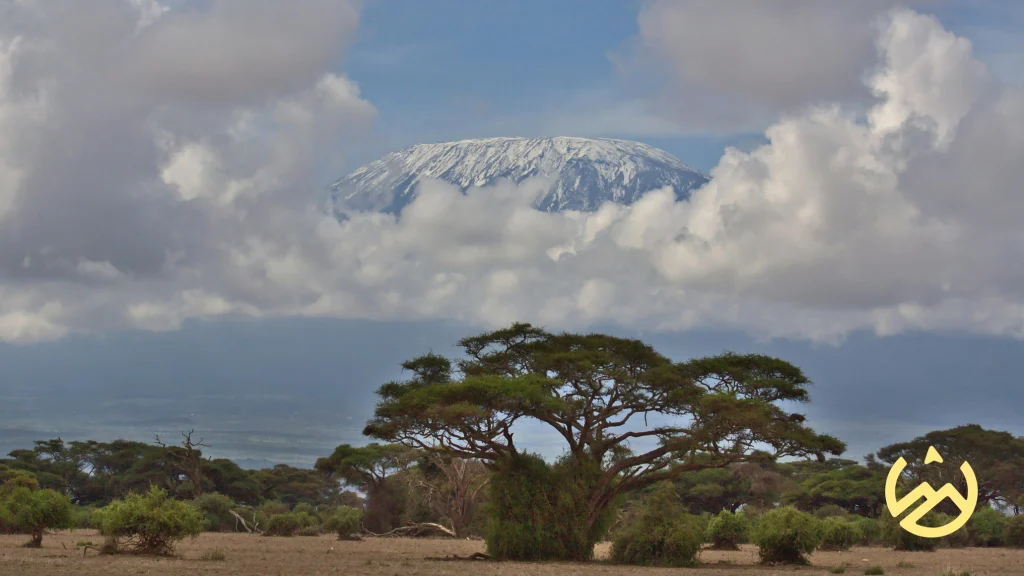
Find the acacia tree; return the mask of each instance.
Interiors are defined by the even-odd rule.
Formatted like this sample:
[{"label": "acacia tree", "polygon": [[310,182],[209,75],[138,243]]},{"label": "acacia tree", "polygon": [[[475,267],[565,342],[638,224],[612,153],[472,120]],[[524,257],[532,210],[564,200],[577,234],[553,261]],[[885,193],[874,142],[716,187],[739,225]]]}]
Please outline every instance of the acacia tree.
[{"label": "acacia tree", "polygon": [[346,485],[358,488],[368,495],[364,514],[364,523],[367,529],[373,531],[388,531],[400,522],[404,495],[396,492],[403,486],[390,481],[391,477],[411,465],[418,455],[415,451],[406,446],[398,444],[383,445],[374,443],[361,447],[356,447],[346,444],[339,445],[329,457],[317,459],[315,469],[339,480]]},{"label": "acacia tree", "polygon": [[[960,470],[961,463],[968,461],[978,480],[978,507],[982,508],[991,503],[1014,508],[1016,499],[1024,495],[1024,439],[1008,432],[988,430],[976,424],[968,424],[945,430],[934,431],[909,441],[885,446],[877,452],[877,459],[890,466],[903,456],[908,465],[904,474],[910,478],[909,487],[927,481],[937,489],[946,483],[951,483],[962,493],[966,493],[966,480]],[[943,459],[941,463],[923,464],[930,446],[934,447]],[[943,502],[938,509],[951,514],[958,514],[959,510],[951,503]]]},{"label": "acacia tree", "polygon": [[[375,415],[363,431],[369,436],[451,456],[480,459],[496,472],[492,485],[492,528],[503,522],[533,522],[507,533],[529,535],[548,529],[557,532],[562,546],[545,548],[547,537],[520,546],[489,533],[488,548],[494,556],[508,558],[589,559],[617,496],[693,471],[721,467],[762,457],[758,450],[766,450],[774,457],[840,454],[846,447],[834,437],[818,434],[806,426],[804,416],[786,411],[779,402],[808,402],[808,378],[794,365],[768,356],[732,354],[675,362],[641,341],[598,334],[554,334],[528,324],[519,324],[459,341],[466,358],[455,361],[430,353],[402,364],[413,378],[381,385]],[[571,478],[547,482],[543,499],[559,509],[548,515],[511,513],[517,499],[501,497],[500,490],[513,490],[538,467],[514,440],[513,426],[526,421],[540,422],[563,438],[567,452],[560,463]],[[517,498],[538,497],[535,492],[521,492]],[[649,417],[656,417],[660,423],[648,426]]]}]

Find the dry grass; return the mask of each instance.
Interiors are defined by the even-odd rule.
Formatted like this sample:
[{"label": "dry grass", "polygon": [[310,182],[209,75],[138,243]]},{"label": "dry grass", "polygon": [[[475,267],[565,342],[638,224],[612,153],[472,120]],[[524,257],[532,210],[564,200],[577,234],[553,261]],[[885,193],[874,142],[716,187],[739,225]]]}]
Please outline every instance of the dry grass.
[{"label": "dry grass", "polygon": [[[612,576],[642,574],[658,575],[680,574],[719,576],[770,576],[784,573],[827,574],[831,568],[846,564],[848,575],[862,574],[866,569],[877,565],[898,576],[939,576],[945,573],[969,572],[971,576],[1024,575],[1024,550],[989,548],[942,550],[932,553],[895,552],[884,548],[857,548],[844,552],[819,552],[811,557],[812,566],[797,568],[758,567],[756,550],[748,545],[737,551],[704,551],[701,556],[702,566],[691,569],[656,569],[614,566],[598,562],[588,564],[548,563],[544,564],[430,561],[426,557],[464,556],[483,551],[483,542],[471,541],[372,539],[361,541],[337,541],[335,536],[277,538],[232,534],[204,534],[198,539],[181,543],[177,558],[150,558],[127,556],[99,556],[91,549],[85,557],[75,543],[81,540],[100,540],[93,531],[46,535],[42,549],[24,549],[24,536],[0,536],[0,575],[25,576],[72,574],[77,576],[170,575],[226,575],[230,576],[299,575],[432,576],[436,575],[481,576]],[[225,560],[212,562],[205,559],[222,553]],[[599,559],[608,553],[607,545],[598,548]]]}]

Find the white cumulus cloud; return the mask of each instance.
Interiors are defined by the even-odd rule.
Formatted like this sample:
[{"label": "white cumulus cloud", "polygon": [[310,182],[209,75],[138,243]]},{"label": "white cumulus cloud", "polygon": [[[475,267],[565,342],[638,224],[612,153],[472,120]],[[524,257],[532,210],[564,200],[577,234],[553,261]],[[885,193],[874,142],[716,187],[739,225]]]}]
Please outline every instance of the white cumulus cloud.
[{"label": "white cumulus cloud", "polygon": [[[354,31],[358,10],[339,2],[302,2],[305,12],[281,16],[270,2],[224,2],[216,9],[180,14],[140,2],[99,0],[77,14],[66,4],[39,2],[17,14],[18,29],[0,25],[0,199],[5,199],[0,228],[0,340],[25,341],[58,338],[66,334],[126,328],[173,330],[189,319],[234,316],[323,316],[392,319],[448,318],[492,326],[519,320],[572,329],[603,321],[650,329],[726,326],[760,335],[835,340],[852,331],[959,330],[1024,337],[1024,236],[1018,224],[1023,215],[1024,92],[993,80],[972,56],[970,43],[947,32],[935,18],[904,9],[889,12],[875,34],[877,66],[864,89],[873,99],[866,115],[835,102],[785,114],[765,132],[769,143],[749,152],[729,149],[689,202],[676,202],[671,190],[653,191],[631,207],[608,204],[595,213],[541,213],[530,202],[546,182],[503,183],[462,193],[444,183],[428,180],[400,217],[364,212],[339,223],[321,209],[314,173],[328,154],[355,144],[376,112],[355,83],[325,66],[344,48],[344,38],[327,41],[321,30]],[[201,50],[173,50],[193,25],[198,38],[234,39],[238,22],[277,21],[290,41],[301,42],[304,19],[336,21],[311,30],[308,46],[253,46],[253,37],[243,37],[187,77],[176,72]],[[128,65],[121,77],[109,67],[112,47]],[[249,57],[270,60],[266,70],[251,70]],[[57,5],[64,17],[44,18]]]}]

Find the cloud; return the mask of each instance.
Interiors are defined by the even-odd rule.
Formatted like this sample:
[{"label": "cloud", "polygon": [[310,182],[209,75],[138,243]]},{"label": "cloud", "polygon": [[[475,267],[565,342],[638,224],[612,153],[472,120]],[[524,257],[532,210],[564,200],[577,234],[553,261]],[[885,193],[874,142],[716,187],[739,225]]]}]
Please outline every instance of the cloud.
[{"label": "cloud", "polygon": [[[110,71],[108,57],[115,53],[129,72],[165,61],[146,48],[164,36],[163,26],[220,27],[224,12],[159,13],[107,0],[56,19],[34,3],[18,14],[19,27],[0,36],[0,179],[6,210],[0,222],[0,340],[29,341],[116,329],[172,330],[195,318],[309,316],[400,320],[442,318],[495,326],[519,319],[567,329],[608,322],[646,329],[732,327],[756,334],[835,341],[851,331],[957,330],[1024,337],[1024,272],[1012,264],[1024,256],[1020,158],[1024,156],[1024,92],[998,83],[972,57],[970,43],[945,31],[936,19],[907,10],[890,11],[875,35],[879,59],[864,89],[873,100],[867,115],[837,103],[786,113],[765,132],[769,143],[746,153],[730,148],[690,202],[676,202],[670,190],[652,192],[631,207],[608,204],[596,213],[541,213],[530,204],[546,182],[504,183],[462,194],[444,183],[427,181],[400,218],[364,212],[338,223],[316,204],[315,168],[332,152],[353,145],[376,112],[351,80],[326,70],[300,77],[283,65],[278,74],[247,76],[242,47],[224,49],[242,68],[236,89],[202,88],[202,78],[159,77]],[[245,22],[271,9],[262,4],[226,3]],[[320,52],[289,48],[278,56],[313,63],[331,59]],[[325,52],[340,45],[312,42]]]},{"label": "cloud", "polygon": [[782,113],[825,102],[862,102],[870,96],[862,80],[875,60],[874,23],[884,10],[898,3],[893,0],[867,0],[855,2],[815,2],[811,0],[783,0],[776,2],[759,2],[755,0],[728,0],[705,2],[698,0],[652,0],[646,3],[638,18],[639,33],[634,43],[614,60],[627,76],[653,72],[664,77],[662,89],[654,98],[659,108],[693,130],[735,131],[765,126]]}]

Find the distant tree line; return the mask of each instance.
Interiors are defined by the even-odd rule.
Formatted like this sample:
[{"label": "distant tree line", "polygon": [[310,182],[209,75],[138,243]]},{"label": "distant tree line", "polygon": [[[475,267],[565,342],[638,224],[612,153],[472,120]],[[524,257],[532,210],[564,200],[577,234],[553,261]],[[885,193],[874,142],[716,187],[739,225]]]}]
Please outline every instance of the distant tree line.
[{"label": "distant tree line", "polygon": [[[494,558],[588,560],[597,541],[613,539],[613,557],[625,563],[682,564],[691,563],[703,544],[726,549],[744,542],[756,542],[765,561],[798,561],[812,550],[884,543],[900,549],[925,549],[939,545],[1024,545],[1024,438],[970,424],[885,446],[861,461],[840,458],[846,447],[839,439],[811,431],[802,415],[782,408],[808,402],[808,380],[797,367],[774,357],[729,353],[677,363],[642,342],[599,334],[552,334],[524,323],[462,340],[463,357],[455,361],[430,353],[402,364],[412,378],[380,386],[378,407],[363,432],[375,441],[362,446],[340,445],[308,470],[284,465],[246,471],[231,461],[203,456],[204,441],[186,430],[177,444],[156,443],[43,440],[0,459],[0,531],[28,533],[37,541],[46,527],[96,527],[115,545],[118,538],[167,552],[175,539],[207,530],[245,531],[280,536],[337,533],[338,537],[439,534],[486,539],[488,553]],[[908,463],[901,490],[925,481],[937,488],[948,482],[967,492],[959,463],[969,461],[979,481],[978,509],[968,527],[940,541],[925,541],[897,528],[885,507],[883,486],[890,466],[902,456]],[[552,463],[517,446],[512,426],[528,420],[550,428],[564,440],[564,454]],[[143,538],[137,532],[147,514],[168,514],[179,503],[185,516],[172,533]],[[934,525],[960,513],[946,502],[925,518]],[[928,446],[935,446],[945,461],[924,465]]]}]

